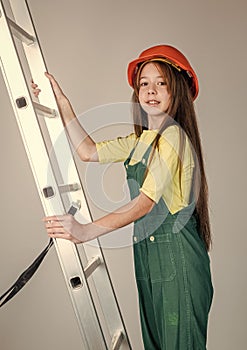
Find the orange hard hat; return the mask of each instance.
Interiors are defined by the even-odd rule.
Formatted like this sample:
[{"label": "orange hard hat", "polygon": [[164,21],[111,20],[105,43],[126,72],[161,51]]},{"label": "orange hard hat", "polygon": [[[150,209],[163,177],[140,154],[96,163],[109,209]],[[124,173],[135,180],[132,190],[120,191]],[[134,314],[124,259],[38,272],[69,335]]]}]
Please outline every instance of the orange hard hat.
[{"label": "orange hard hat", "polygon": [[128,68],[128,80],[129,84],[133,87],[133,82],[139,67],[141,63],[148,61],[161,61],[170,64],[175,68],[180,71],[184,71],[188,75],[190,82],[190,88],[192,93],[193,101],[197,96],[199,91],[199,87],[198,80],[196,74],[187,59],[180,51],[173,47],[168,45],[159,45],[149,48],[142,52],[138,58],[129,63]]}]

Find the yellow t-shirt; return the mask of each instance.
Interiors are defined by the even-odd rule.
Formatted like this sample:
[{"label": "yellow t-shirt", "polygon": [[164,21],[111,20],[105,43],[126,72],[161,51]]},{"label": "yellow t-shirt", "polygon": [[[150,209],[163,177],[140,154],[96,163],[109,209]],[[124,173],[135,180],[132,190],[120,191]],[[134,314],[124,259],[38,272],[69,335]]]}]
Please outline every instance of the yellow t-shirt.
[{"label": "yellow t-shirt", "polygon": [[[162,197],[172,215],[190,204],[190,195],[193,177],[194,163],[191,146],[187,136],[185,136],[185,148],[182,162],[181,183],[181,190],[180,188],[178,160],[179,154],[179,127],[175,125],[169,127],[162,133],[151,163],[148,168],[148,172],[145,180],[140,190],[157,203]],[[99,162],[103,163],[118,162],[125,161],[134,147],[136,147],[128,165],[133,165],[141,161],[144,162],[143,156],[147,149],[154,139],[157,134],[157,130],[144,130],[139,138],[133,133],[125,137],[120,137],[114,140],[100,142],[96,143],[97,152],[99,158]]]}]

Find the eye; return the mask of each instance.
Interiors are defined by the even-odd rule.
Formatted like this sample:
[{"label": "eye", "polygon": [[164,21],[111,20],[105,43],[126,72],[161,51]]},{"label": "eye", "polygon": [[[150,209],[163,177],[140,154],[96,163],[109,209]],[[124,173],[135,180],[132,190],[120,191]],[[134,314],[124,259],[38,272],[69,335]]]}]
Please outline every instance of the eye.
[{"label": "eye", "polygon": [[159,81],[157,84],[157,85],[162,86],[167,85],[166,81]]},{"label": "eye", "polygon": [[144,87],[148,85],[148,83],[144,81],[140,83],[140,87]]}]

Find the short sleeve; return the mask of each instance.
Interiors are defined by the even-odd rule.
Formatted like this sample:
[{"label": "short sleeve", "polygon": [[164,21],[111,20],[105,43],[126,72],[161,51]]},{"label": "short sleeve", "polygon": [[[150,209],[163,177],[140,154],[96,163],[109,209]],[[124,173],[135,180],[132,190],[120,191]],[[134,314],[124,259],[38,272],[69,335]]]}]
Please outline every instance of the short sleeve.
[{"label": "short sleeve", "polygon": [[96,147],[100,163],[105,163],[118,162],[125,161],[129,155],[134,146],[136,142],[136,135],[133,133],[125,137],[119,137],[113,140],[104,141],[96,143]]},{"label": "short sleeve", "polygon": [[[173,188],[174,176],[176,172],[178,162],[177,145],[178,140],[172,140],[175,142],[172,142],[165,137],[163,134],[160,139],[158,149],[155,150],[153,158],[151,162],[148,166],[148,172],[143,184],[140,190],[144,193],[150,198],[157,203],[158,203],[163,194],[168,190]],[[173,197],[169,195],[170,199]]]},{"label": "short sleeve", "polygon": [[155,151],[154,156],[148,168],[148,173],[140,190],[157,203],[158,203],[162,196],[167,206],[172,214],[185,207],[189,204],[192,181],[193,175],[194,163],[192,151],[190,143],[186,135],[185,136],[185,149],[182,161],[182,171],[180,179],[179,166],[179,156],[180,132],[178,126],[171,126],[165,130],[160,139],[158,147]]}]

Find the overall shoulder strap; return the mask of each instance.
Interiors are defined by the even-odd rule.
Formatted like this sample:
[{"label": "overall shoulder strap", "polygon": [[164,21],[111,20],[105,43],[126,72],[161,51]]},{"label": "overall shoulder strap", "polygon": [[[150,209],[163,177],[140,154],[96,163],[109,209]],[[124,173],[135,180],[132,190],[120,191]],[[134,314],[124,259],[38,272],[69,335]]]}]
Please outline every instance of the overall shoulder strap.
[{"label": "overall shoulder strap", "polygon": [[137,137],[136,142],[128,157],[127,158],[124,163],[126,165],[128,165],[136,148],[139,142],[139,137],[138,139]]},{"label": "overall shoulder strap", "polygon": [[[128,165],[137,147],[140,140],[140,136],[139,138],[137,138],[136,144],[135,144],[128,157],[124,163],[126,165]],[[148,145],[147,149],[144,154],[143,157],[146,161],[147,160],[150,154],[152,147],[153,144],[156,138],[156,136],[153,141],[152,141],[150,145]]]}]

